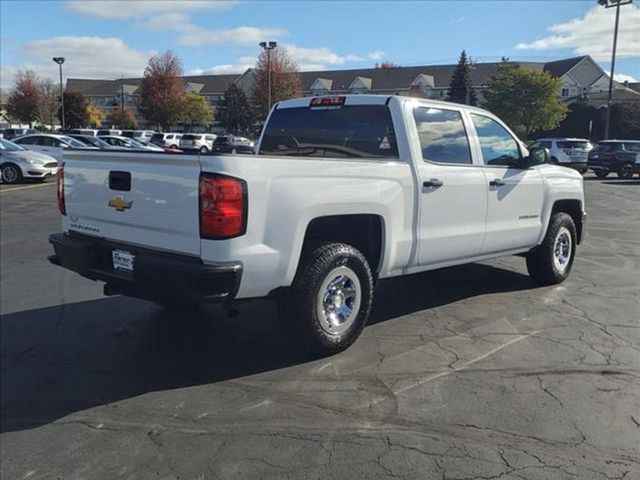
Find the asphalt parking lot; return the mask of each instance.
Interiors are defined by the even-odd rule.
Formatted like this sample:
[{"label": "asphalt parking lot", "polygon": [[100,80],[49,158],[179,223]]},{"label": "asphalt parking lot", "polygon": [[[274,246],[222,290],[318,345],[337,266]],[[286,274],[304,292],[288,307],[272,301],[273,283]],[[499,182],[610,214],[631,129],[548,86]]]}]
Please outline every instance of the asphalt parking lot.
[{"label": "asphalt parking lot", "polygon": [[245,305],[237,318],[227,318],[219,307],[210,306],[193,313],[172,313],[146,302],[120,297],[102,297],[101,286],[47,263],[49,233],[59,231],[54,184],[2,187],[1,198],[1,478],[6,479],[282,479],[364,479],[389,478],[452,479],[640,479],[640,182],[589,178],[586,182],[589,217],[586,240],[579,249],[572,276],[564,285],[537,289],[527,277],[523,259],[515,257],[381,282],[370,324],[354,347],[335,357],[314,360],[292,350],[279,329],[274,306],[261,300]]}]

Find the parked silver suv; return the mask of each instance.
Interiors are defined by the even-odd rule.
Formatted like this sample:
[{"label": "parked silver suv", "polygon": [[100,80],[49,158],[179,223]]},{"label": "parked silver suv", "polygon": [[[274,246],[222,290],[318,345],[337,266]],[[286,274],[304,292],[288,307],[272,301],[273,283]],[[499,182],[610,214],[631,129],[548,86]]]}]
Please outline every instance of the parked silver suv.
[{"label": "parked silver suv", "polygon": [[582,173],[588,172],[587,161],[589,153],[593,148],[592,144],[586,139],[574,138],[559,138],[549,137],[539,139],[530,146],[546,148],[550,151],[551,162],[563,166],[570,167]]},{"label": "parked silver suv", "polygon": [[217,136],[214,134],[201,134],[187,133],[189,134],[184,134],[180,140],[179,148],[183,150],[197,150],[203,153],[208,153],[212,151],[213,147],[213,143]]}]

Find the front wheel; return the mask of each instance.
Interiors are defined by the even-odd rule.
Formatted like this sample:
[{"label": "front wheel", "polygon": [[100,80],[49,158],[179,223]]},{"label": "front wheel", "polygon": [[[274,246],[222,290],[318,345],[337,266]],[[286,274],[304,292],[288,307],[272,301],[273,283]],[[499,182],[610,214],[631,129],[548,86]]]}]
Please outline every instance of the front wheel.
[{"label": "front wheel", "polygon": [[12,164],[4,164],[0,169],[0,175],[3,183],[14,184],[20,181],[22,177],[21,171],[16,165]]},{"label": "front wheel", "polygon": [[628,163],[623,165],[617,173],[619,178],[625,179],[629,179],[633,177],[634,172],[634,168],[632,164]]},{"label": "front wheel", "polygon": [[595,170],[594,172],[597,177],[602,179],[607,177],[609,173],[609,171],[604,169],[597,169],[599,170]]},{"label": "front wheel", "polygon": [[322,355],[330,355],[345,350],[358,338],[367,322],[371,308],[373,296],[373,280],[371,271],[367,261],[360,251],[350,245],[339,243],[324,243],[305,249],[292,287],[279,298],[280,313],[285,319],[284,325],[289,327],[306,349]]},{"label": "front wheel", "polygon": [[200,149],[200,153],[205,154],[207,154],[209,150],[208,149],[206,146],[202,146]]},{"label": "front wheel", "polygon": [[526,259],[527,268],[530,276],[540,285],[551,285],[561,283],[568,278],[574,261],[576,241],[577,237],[575,224],[571,216],[561,211],[553,215],[550,220],[546,235],[541,245],[528,252]]}]

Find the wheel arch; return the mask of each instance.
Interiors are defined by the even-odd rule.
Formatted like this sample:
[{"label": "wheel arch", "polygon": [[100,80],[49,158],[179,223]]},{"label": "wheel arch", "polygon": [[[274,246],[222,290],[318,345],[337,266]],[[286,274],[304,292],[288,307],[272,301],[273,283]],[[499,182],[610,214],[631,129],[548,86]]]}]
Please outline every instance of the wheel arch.
[{"label": "wheel arch", "polygon": [[577,199],[562,199],[560,200],[556,200],[553,205],[550,218],[552,218],[554,214],[561,212],[568,214],[573,220],[576,227],[577,243],[580,244],[582,240],[583,232],[583,208],[581,200]]}]

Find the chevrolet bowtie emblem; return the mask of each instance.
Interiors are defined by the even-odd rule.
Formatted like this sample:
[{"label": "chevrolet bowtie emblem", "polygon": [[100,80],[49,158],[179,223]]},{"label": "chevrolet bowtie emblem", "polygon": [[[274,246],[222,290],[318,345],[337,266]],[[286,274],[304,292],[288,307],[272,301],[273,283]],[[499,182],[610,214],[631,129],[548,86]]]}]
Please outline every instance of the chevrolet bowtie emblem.
[{"label": "chevrolet bowtie emblem", "polygon": [[133,201],[126,201],[122,196],[118,196],[108,201],[108,206],[112,207],[116,209],[116,211],[123,211],[126,209],[130,209],[132,206]]}]

